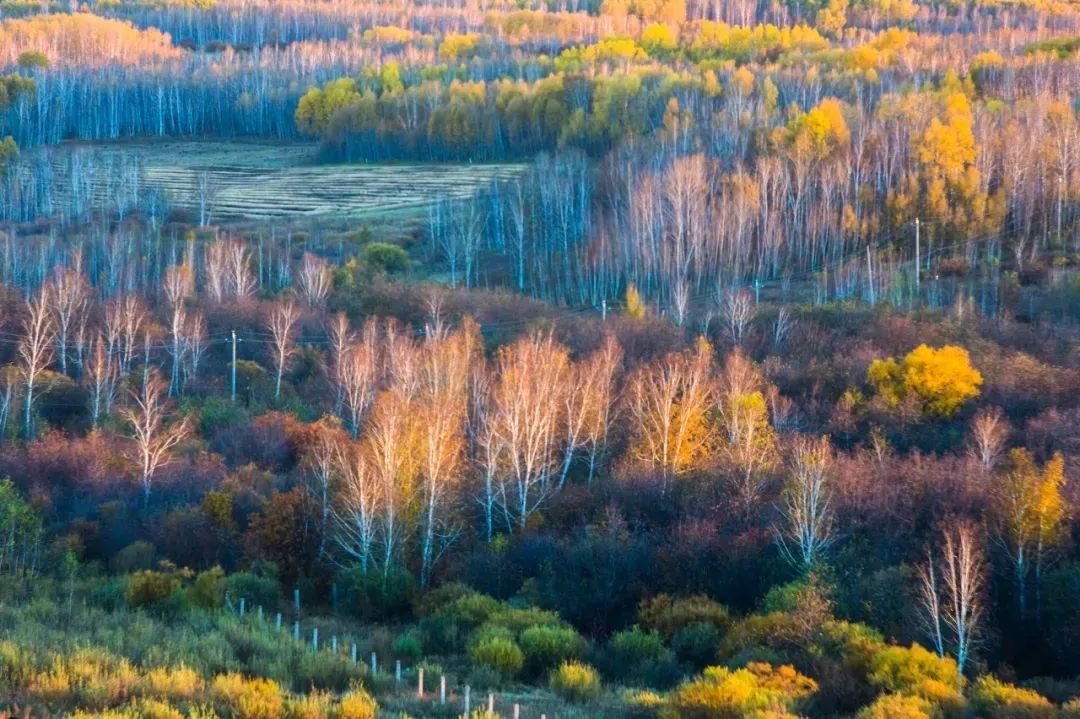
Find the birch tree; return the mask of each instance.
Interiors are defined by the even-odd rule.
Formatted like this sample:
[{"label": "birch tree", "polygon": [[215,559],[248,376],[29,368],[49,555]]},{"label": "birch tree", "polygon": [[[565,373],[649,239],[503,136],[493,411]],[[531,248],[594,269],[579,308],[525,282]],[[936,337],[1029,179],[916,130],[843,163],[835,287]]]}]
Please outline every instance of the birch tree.
[{"label": "birch tree", "polygon": [[306,251],[302,258],[301,264],[297,277],[297,281],[301,296],[307,305],[314,308],[319,307],[324,303],[332,288],[333,276],[329,263],[325,260]]},{"label": "birch tree", "polygon": [[459,532],[452,518],[453,506],[465,461],[468,380],[479,342],[475,325],[470,323],[464,328],[447,336],[434,331],[422,347],[420,389],[417,400],[420,460],[419,477],[421,560],[420,582],[422,586],[428,586],[434,565]]},{"label": "birch tree", "polygon": [[[69,359],[72,346],[84,330],[90,299],[90,287],[81,271],[71,268],[59,268],[55,275],[48,295],[51,304],[52,322],[55,329],[56,345],[56,357],[62,374],[69,374]],[[78,361],[80,355],[76,354],[76,372],[81,370]]]},{"label": "birch tree", "polygon": [[972,421],[970,437],[972,452],[985,470],[989,471],[993,468],[1000,456],[1008,437],[1009,431],[1009,425],[1000,408],[994,407],[979,409]]},{"label": "birch tree", "polygon": [[36,393],[43,375],[53,359],[53,346],[55,331],[52,319],[50,296],[51,292],[49,286],[43,286],[37,295],[26,300],[26,311],[23,321],[23,332],[17,350],[24,388],[24,436],[28,438],[33,436],[33,412]]},{"label": "birch tree", "polygon": [[271,309],[268,320],[268,326],[273,340],[275,375],[275,400],[280,398],[282,381],[284,372],[291,357],[295,352],[294,334],[297,322],[300,318],[300,312],[293,300],[285,300],[274,305]]},{"label": "birch tree", "polygon": [[508,531],[524,526],[555,488],[552,479],[558,468],[562,411],[558,399],[565,390],[569,369],[568,351],[556,343],[550,334],[535,333],[499,350],[491,392],[490,422],[501,446],[498,464],[496,502],[503,515]]},{"label": "birch tree", "polygon": [[703,339],[699,339],[694,349],[683,353],[670,354],[657,362],[643,367],[632,377],[627,397],[627,408],[634,434],[630,449],[631,455],[660,472],[662,492],[666,493],[674,480],[697,466],[708,454],[713,435],[708,415],[715,389],[713,372],[712,347]]},{"label": "birch tree", "polygon": [[965,670],[980,634],[983,617],[982,597],[985,579],[985,565],[975,530],[966,523],[944,530],[937,554],[929,551],[926,563],[919,569],[920,604],[936,650],[940,656],[952,655],[961,674]]},{"label": "birch tree", "polygon": [[167,386],[156,371],[152,371],[138,389],[131,391],[130,404],[121,410],[121,415],[130,427],[139,480],[143,494],[144,503],[148,502],[153,481],[158,471],[171,460],[171,451],[189,434],[190,426],[187,418],[170,419],[167,397]]},{"label": "birch tree", "polygon": [[170,266],[166,269],[163,284],[163,289],[170,312],[169,333],[172,361],[169,391],[170,395],[179,392],[182,375],[182,369],[188,344],[186,338],[188,326],[185,302],[194,290],[194,280],[190,269],[187,265]]},{"label": "birch tree", "polygon": [[823,554],[835,540],[829,476],[832,462],[832,450],[827,436],[814,439],[799,437],[793,445],[788,481],[783,493],[783,503],[780,509],[781,521],[775,531],[780,552],[789,563],[804,573],[810,572],[820,560]]},{"label": "birch tree", "polygon": [[381,497],[376,475],[362,447],[356,442],[348,442],[339,447],[335,455],[336,466],[342,481],[341,490],[333,507],[332,514],[336,530],[334,534],[336,544],[345,555],[357,561],[363,574],[367,575],[374,562],[374,547],[376,538],[377,516],[380,507]]},{"label": "birch tree", "polygon": [[85,374],[85,382],[89,386],[92,423],[94,427],[98,426],[103,415],[108,414],[111,410],[115,398],[118,375],[115,358],[108,351],[105,338],[99,333],[94,342],[87,361],[87,370]]}]

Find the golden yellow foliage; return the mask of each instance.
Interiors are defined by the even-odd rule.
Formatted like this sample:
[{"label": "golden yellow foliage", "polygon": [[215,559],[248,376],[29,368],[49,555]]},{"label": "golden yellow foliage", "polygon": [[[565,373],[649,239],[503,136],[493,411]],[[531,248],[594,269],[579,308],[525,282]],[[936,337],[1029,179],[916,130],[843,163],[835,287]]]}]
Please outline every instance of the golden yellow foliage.
[{"label": "golden yellow foliage", "polygon": [[707,667],[701,676],[682,684],[673,692],[661,714],[666,719],[745,719],[749,717],[773,717],[788,716],[798,703],[817,691],[817,684],[811,679],[798,673],[793,667],[785,665],[775,668],[766,663],[750,663],[744,669],[732,670],[725,667]]},{"label": "golden yellow foliage", "polygon": [[309,134],[320,134],[326,131],[335,113],[344,108],[357,103],[362,99],[354,80],[347,78],[342,78],[328,83],[322,88],[311,88],[299,101],[295,114],[295,121],[300,132]]},{"label": "golden yellow foliage", "polygon": [[968,352],[960,347],[947,345],[937,350],[923,344],[911,351],[900,364],[891,358],[873,361],[868,370],[867,379],[876,392],[891,406],[895,406],[911,395],[918,399],[927,415],[940,418],[950,417],[967,401],[977,396],[983,381],[982,376],[971,364]]},{"label": "golden yellow foliage", "polygon": [[850,141],[850,131],[843,114],[843,104],[835,98],[826,98],[809,111],[798,116],[793,122],[790,129],[790,141],[794,152],[799,154],[806,153],[813,157],[821,158],[845,147]]},{"label": "golden yellow foliage", "polygon": [[969,353],[961,347],[947,345],[939,349],[934,349],[922,344],[904,358],[904,388],[919,397],[928,413],[934,416],[947,417],[955,413],[963,403],[977,396],[983,381],[981,374],[971,366]]},{"label": "golden yellow foliage", "polygon": [[626,304],[626,315],[632,319],[641,319],[645,317],[646,313],[646,308],[639,292],[634,284],[630,283],[627,287],[625,300]]},{"label": "golden yellow foliage", "polygon": [[909,696],[900,694],[882,694],[873,703],[863,708],[857,715],[858,719],[932,719],[933,708],[928,701],[920,697]]},{"label": "golden yellow foliage", "polygon": [[978,716],[993,717],[1023,717],[1027,719],[1054,719],[1058,713],[1050,701],[1034,691],[1003,682],[989,675],[984,675],[977,680],[971,695],[972,706]]},{"label": "golden yellow foliage", "polygon": [[211,686],[211,693],[219,711],[224,716],[234,717],[234,719],[278,719],[284,715],[285,707],[281,689],[274,680],[259,678],[246,678],[239,674],[231,673],[216,676]]}]

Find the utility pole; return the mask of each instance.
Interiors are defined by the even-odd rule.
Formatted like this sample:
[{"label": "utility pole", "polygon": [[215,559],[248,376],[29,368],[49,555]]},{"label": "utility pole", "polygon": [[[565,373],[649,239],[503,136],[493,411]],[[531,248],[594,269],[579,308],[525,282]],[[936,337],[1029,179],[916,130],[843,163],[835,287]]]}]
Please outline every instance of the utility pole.
[{"label": "utility pole", "polygon": [[232,359],[231,366],[230,400],[234,403],[236,398],[237,376],[237,339],[236,330],[231,330],[231,341],[232,345],[231,354]]},{"label": "utility pole", "polygon": [[915,223],[915,280],[916,288],[918,289],[920,282],[921,265],[920,258],[920,219],[916,216]]}]

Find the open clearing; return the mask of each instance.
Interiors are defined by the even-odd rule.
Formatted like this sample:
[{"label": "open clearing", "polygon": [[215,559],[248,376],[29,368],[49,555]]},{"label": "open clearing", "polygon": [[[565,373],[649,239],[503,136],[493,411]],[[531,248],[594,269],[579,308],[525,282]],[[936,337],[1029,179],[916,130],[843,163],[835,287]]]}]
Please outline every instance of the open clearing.
[{"label": "open clearing", "polygon": [[[443,164],[337,165],[316,163],[317,144],[305,143],[285,143],[199,140],[147,141],[140,140],[105,143],[63,145],[69,151],[91,153],[95,164],[109,166],[137,166],[143,189],[160,188],[171,205],[196,211],[204,197],[211,210],[212,223],[292,218],[348,219],[416,214],[441,197],[468,197],[485,188],[493,179],[514,177],[522,170],[520,164]],[[72,166],[62,157],[54,157],[57,169]],[[103,197],[110,191],[104,187],[94,187],[94,196]]]}]

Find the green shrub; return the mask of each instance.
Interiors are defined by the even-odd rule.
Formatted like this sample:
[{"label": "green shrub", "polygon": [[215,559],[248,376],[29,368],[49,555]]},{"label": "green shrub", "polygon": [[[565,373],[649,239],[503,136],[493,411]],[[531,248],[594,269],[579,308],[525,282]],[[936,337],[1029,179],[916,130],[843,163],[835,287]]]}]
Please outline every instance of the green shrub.
[{"label": "green shrub", "polygon": [[154,565],[156,554],[156,548],[150,542],[139,540],[123,548],[114,555],[110,562],[110,566],[113,571],[120,574],[129,574],[136,571],[151,569]]},{"label": "green shrub", "polygon": [[205,608],[217,608],[223,605],[225,588],[223,581],[225,574],[219,565],[199,573],[188,590],[188,598],[194,606]]},{"label": "green shrub", "polygon": [[338,655],[328,652],[310,652],[304,651],[298,653],[290,677],[294,690],[301,691],[313,688],[335,691],[343,691],[361,676],[361,665],[353,664],[345,655]]},{"label": "green shrub", "polygon": [[387,243],[373,242],[364,247],[362,254],[362,259],[364,263],[375,270],[391,274],[402,272],[408,269],[410,263],[408,253],[399,246]]},{"label": "green shrub", "polygon": [[476,593],[467,585],[460,582],[449,582],[425,593],[417,603],[417,615],[421,617],[428,617],[447,606],[466,596],[474,595]]},{"label": "green shrub", "polygon": [[671,686],[685,674],[675,661],[671,652],[666,649],[659,635],[655,632],[647,632],[636,626],[631,629],[616,633],[611,639],[603,652],[596,654],[595,660],[608,675],[636,685],[660,689]]},{"label": "green shrub", "polygon": [[110,611],[114,611],[126,605],[125,595],[128,583],[127,578],[116,577],[107,580],[93,588],[90,593],[90,603],[94,606]]},{"label": "green shrub", "polygon": [[677,632],[693,625],[706,624],[715,627],[718,634],[724,632],[730,627],[732,621],[727,608],[701,595],[685,598],[673,598],[665,594],[661,594],[644,604],[639,612],[639,623],[644,628],[658,632],[667,641],[671,641]]},{"label": "green shrub", "polygon": [[221,583],[221,590],[229,596],[231,602],[236,606],[242,597],[247,607],[253,608],[260,605],[267,609],[276,608],[281,596],[281,590],[276,577],[259,575],[251,572],[239,572],[226,576]]},{"label": "green shrub", "polygon": [[630,629],[619,632],[612,636],[608,644],[608,653],[612,661],[623,666],[637,666],[644,662],[661,660],[667,652],[659,634],[654,631],[645,631],[636,626]]},{"label": "green shrub", "polygon": [[1023,688],[1000,681],[990,675],[984,675],[977,680],[971,693],[971,705],[976,715],[986,719],[1054,719],[1058,712],[1050,701],[1033,690]]},{"label": "green shrub", "polygon": [[524,663],[524,654],[513,640],[503,636],[493,636],[483,639],[471,645],[469,649],[469,658],[476,665],[494,670],[503,680],[512,678],[520,672]]},{"label": "green shrub", "polygon": [[350,570],[337,575],[336,581],[340,591],[344,609],[353,616],[364,621],[381,621],[410,619],[413,614],[413,607],[418,591],[416,582],[412,575],[403,570],[392,571],[388,575],[378,574],[364,574],[357,570]]},{"label": "green shrub", "polygon": [[393,645],[391,651],[393,657],[409,663],[414,663],[423,656],[423,646],[420,638],[415,631],[410,631],[398,636]]},{"label": "green shrub", "polygon": [[285,708],[281,690],[277,683],[269,679],[257,678],[249,679],[234,673],[216,676],[211,687],[211,694],[218,712],[227,719],[279,719],[284,716]]},{"label": "green shrub", "polygon": [[421,622],[421,628],[425,638],[425,646],[436,651],[446,652],[457,651],[461,649],[469,635],[503,608],[499,601],[489,596],[470,591],[454,598],[445,604],[434,609],[432,613]]},{"label": "green shrub", "polygon": [[541,675],[565,662],[580,657],[585,648],[585,642],[576,631],[568,627],[548,626],[534,626],[523,631],[518,640],[525,657],[526,668],[535,676]]},{"label": "green shrub", "polygon": [[547,627],[561,627],[566,626],[557,613],[533,607],[520,608],[514,607],[503,607],[487,620],[489,624],[506,628],[517,636],[527,629],[540,626]]},{"label": "green shrub", "polygon": [[43,68],[47,68],[50,63],[48,57],[43,53],[39,51],[25,51],[19,55],[17,62],[18,66],[24,69]]},{"label": "green shrub", "polygon": [[595,699],[600,695],[601,687],[599,675],[592,667],[578,662],[564,662],[551,673],[549,684],[552,691],[567,701],[581,703]]},{"label": "green shrub", "polygon": [[698,622],[679,628],[675,633],[671,640],[672,649],[678,659],[698,669],[716,662],[717,658],[717,649],[721,639],[721,630],[715,624],[707,622]]}]

